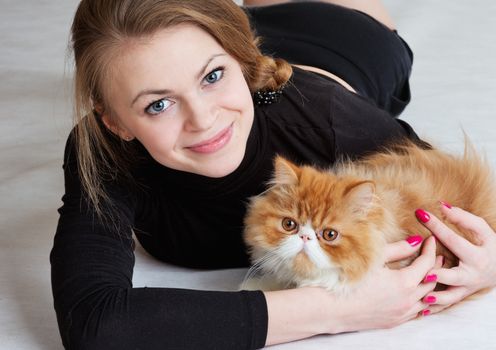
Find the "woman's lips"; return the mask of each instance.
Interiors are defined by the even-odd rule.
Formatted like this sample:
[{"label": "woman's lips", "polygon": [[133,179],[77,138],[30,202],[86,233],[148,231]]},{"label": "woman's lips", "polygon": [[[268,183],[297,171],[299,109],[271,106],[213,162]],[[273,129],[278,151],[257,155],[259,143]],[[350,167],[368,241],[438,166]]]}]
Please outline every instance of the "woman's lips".
[{"label": "woman's lips", "polygon": [[195,145],[187,147],[191,151],[199,153],[213,153],[219,150],[225,146],[230,140],[232,136],[233,130],[232,124],[220,132],[212,138]]}]

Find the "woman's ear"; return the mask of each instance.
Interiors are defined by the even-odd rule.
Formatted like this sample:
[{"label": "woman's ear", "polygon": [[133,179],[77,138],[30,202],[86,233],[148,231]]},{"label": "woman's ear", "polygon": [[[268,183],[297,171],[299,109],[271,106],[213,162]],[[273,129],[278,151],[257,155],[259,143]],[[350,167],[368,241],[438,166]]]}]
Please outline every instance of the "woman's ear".
[{"label": "woman's ear", "polygon": [[134,137],[128,130],[119,125],[118,121],[110,117],[108,113],[105,112],[101,105],[96,105],[95,108],[96,112],[101,116],[102,121],[106,128],[116,135],[122,139],[126,141],[133,141]]}]

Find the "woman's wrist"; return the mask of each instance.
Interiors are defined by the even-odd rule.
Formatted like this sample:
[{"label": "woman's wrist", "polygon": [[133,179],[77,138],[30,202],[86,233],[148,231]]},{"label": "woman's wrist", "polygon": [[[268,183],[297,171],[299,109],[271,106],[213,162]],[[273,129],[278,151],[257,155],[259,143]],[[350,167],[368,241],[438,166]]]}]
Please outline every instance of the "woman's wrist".
[{"label": "woman's wrist", "polygon": [[330,293],[321,288],[315,287],[303,287],[299,288],[279,291],[264,292],[266,298],[269,318],[268,325],[268,331],[266,345],[270,345],[289,342],[310,337],[318,334],[331,333],[332,330],[329,326],[336,322],[329,321],[333,318],[333,310],[336,306]]},{"label": "woman's wrist", "polygon": [[331,334],[336,334],[353,331],[358,331],[357,324],[357,314],[361,313],[356,308],[356,301],[346,296],[341,296],[320,288],[316,291],[322,295],[319,296],[320,302],[320,307],[323,314],[323,321],[321,325],[322,329],[322,333]]}]

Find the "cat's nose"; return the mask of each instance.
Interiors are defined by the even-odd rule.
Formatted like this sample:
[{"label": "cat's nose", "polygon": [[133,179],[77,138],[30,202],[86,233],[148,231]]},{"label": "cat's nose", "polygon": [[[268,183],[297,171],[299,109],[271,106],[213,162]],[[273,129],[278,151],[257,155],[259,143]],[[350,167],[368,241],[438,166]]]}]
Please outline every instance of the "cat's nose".
[{"label": "cat's nose", "polygon": [[311,240],[311,237],[309,235],[305,234],[300,234],[300,238],[305,242],[308,242],[306,241]]}]

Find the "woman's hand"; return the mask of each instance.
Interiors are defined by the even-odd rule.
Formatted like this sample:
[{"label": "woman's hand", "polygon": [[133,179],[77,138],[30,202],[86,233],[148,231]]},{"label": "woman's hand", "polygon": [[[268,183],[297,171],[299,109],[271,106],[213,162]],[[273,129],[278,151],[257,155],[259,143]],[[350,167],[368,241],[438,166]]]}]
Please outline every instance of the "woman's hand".
[{"label": "woman's hand", "polygon": [[[278,344],[305,338],[318,334],[337,333],[367,329],[382,328],[389,328],[400,324],[415,317],[428,306],[422,301],[426,294],[430,293],[435,287],[434,281],[425,283],[424,277],[435,265],[435,240],[430,236],[423,246],[421,255],[409,266],[399,270],[392,270],[385,266],[374,271],[366,281],[352,292],[339,296],[320,287],[304,287],[285,290],[264,292],[267,304],[268,314],[268,331],[266,345]],[[412,255],[418,251],[422,239],[417,235],[404,241],[388,244],[386,248],[386,257],[384,263],[400,260]]]},{"label": "woman's hand", "polygon": [[435,236],[439,241],[458,257],[459,265],[450,269],[442,268],[434,268],[427,275],[437,275],[437,282],[450,286],[445,290],[431,293],[424,300],[432,305],[428,309],[433,313],[438,312],[460,301],[470,295],[483,289],[496,286],[496,233],[483,219],[456,207],[452,207],[446,203],[442,203],[442,213],[448,221],[462,228],[471,232],[480,244],[473,244],[454,232],[433,215],[417,209],[416,214],[419,219]]},{"label": "woman's hand", "polygon": [[[373,273],[367,280],[364,285],[360,285],[354,292],[342,297],[336,309],[332,310],[333,316],[332,321],[336,320],[339,324],[329,324],[330,333],[336,333],[378,328],[390,328],[417,317],[429,306],[422,301],[426,295],[430,294],[435,286],[435,282],[426,282],[425,277],[435,266],[436,261],[435,250],[435,240],[430,236],[423,246],[421,255],[409,266],[398,270],[394,270],[384,266]],[[386,263],[396,261],[410,256],[420,248],[421,237],[412,237],[415,239],[388,244],[386,251]]]}]

